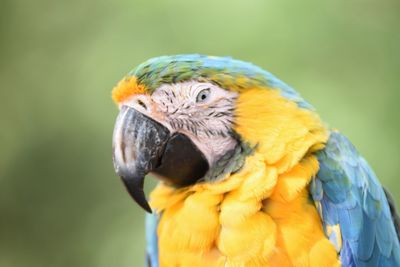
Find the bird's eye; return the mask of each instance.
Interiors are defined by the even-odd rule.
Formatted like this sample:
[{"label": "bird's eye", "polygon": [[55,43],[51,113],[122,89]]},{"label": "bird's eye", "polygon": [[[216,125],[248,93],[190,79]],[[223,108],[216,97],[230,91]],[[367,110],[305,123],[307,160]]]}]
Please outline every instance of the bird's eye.
[{"label": "bird's eye", "polygon": [[204,89],[199,92],[196,98],[196,102],[199,103],[206,101],[209,97],[210,93],[210,89],[208,88],[206,89]]}]

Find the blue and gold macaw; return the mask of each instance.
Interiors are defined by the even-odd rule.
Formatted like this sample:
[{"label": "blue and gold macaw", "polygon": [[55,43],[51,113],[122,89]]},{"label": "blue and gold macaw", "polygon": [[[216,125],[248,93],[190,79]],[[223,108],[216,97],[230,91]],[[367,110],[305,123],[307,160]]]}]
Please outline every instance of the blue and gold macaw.
[{"label": "blue and gold macaw", "polygon": [[[298,93],[269,73],[252,64],[226,57],[212,57],[194,54],[158,57],[148,60],[129,73],[113,90],[112,95],[120,110],[115,126],[113,140],[113,159],[116,172],[121,178],[133,199],[146,210],[154,213],[147,216],[147,266],[381,266],[400,266],[399,222],[392,199],[380,184],[371,168],[346,137],[324,125],[312,106],[300,97]],[[161,180],[151,194],[149,205],[143,191],[144,177],[150,173]]]}]

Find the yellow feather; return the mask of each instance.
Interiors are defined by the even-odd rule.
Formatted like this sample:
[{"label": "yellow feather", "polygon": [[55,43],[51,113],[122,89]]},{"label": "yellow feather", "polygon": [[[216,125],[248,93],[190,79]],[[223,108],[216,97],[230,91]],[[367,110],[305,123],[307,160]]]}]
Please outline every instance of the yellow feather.
[{"label": "yellow feather", "polygon": [[159,258],[161,266],[297,266],[341,266],[334,247],[325,236],[316,207],[309,200],[308,184],[318,171],[318,161],[311,153],[323,148],[328,136],[328,132],[314,112],[300,108],[295,104],[281,97],[277,90],[255,88],[241,92],[237,104],[235,130],[245,140],[256,146],[254,153],[246,158],[244,166],[239,172],[229,175],[220,181],[196,184],[187,188],[176,189],[160,183],[151,194],[151,206],[162,214],[158,228],[159,246]]},{"label": "yellow feather", "polygon": [[313,267],[329,267],[333,266],[338,267],[340,266],[340,262],[337,259],[337,254],[332,245],[327,239],[322,239],[316,243],[311,249],[309,259],[310,257],[310,266]]},{"label": "yellow feather", "polygon": [[313,176],[315,176],[318,170],[318,160],[314,157],[308,157],[303,160],[296,166],[286,173],[280,175],[278,182],[275,188],[274,193],[271,197],[271,199],[278,200],[285,202],[289,202],[296,198],[301,191],[305,188],[310,181]]},{"label": "yellow feather", "polygon": [[112,93],[112,98],[115,103],[118,104],[134,95],[141,94],[145,94],[146,92],[145,87],[142,85],[138,85],[137,82],[137,78],[134,76],[130,76],[132,77],[127,77],[120,81],[117,86],[113,88]]},{"label": "yellow feather", "polygon": [[245,140],[258,145],[258,150],[265,158],[268,165],[277,165],[279,174],[294,166],[307,152],[313,145],[322,143],[328,138],[328,132],[325,128],[316,114],[309,110],[299,108],[296,104],[285,99],[281,96],[277,90],[266,90],[263,88],[255,88],[246,91],[240,94],[237,104],[237,111],[236,130]]},{"label": "yellow feather", "polygon": [[[239,224],[226,226],[222,224],[221,232],[217,241],[217,247],[223,254],[227,256],[228,260],[233,263],[245,263],[253,260],[260,261],[267,261],[269,255],[271,255],[276,241],[276,227],[274,222],[265,212],[258,212],[247,220]],[[242,245],[246,244],[245,247]]]}]

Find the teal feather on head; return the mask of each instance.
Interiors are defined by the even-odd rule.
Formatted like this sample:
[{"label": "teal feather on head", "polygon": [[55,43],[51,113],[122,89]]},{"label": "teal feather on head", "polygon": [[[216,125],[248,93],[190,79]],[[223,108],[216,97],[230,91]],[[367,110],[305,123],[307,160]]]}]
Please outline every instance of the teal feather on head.
[{"label": "teal feather on head", "polygon": [[127,75],[137,77],[138,83],[144,85],[151,93],[162,84],[168,84],[182,82],[192,80],[211,82],[216,84],[227,90],[241,91],[247,88],[258,87],[265,87],[280,90],[282,95],[286,98],[297,103],[300,107],[304,108],[313,109],[311,105],[304,100],[296,91],[286,84],[281,81],[270,73],[253,64],[228,57],[214,57],[196,54],[190,54],[186,55],[180,55],[164,56],[153,58],[141,64]]}]

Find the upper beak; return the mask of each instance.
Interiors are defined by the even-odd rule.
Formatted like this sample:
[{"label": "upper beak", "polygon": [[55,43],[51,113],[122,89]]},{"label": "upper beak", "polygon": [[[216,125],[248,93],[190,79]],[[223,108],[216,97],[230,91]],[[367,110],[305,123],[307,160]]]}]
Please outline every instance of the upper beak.
[{"label": "upper beak", "polygon": [[113,160],[115,171],[122,179],[128,191],[132,197],[142,208],[151,213],[151,209],[146,199],[143,189],[144,178],[146,174],[160,164],[161,155],[170,133],[168,129],[162,125],[132,108],[126,106],[122,106],[115,125],[113,137]]},{"label": "upper beak", "polygon": [[113,160],[115,171],[122,179],[128,191],[132,197],[142,208],[151,213],[151,209],[146,199],[143,189],[144,177],[150,172],[154,172],[160,175],[159,177],[169,183],[175,186],[186,186],[194,183],[204,176],[208,170],[209,166],[208,162],[204,155],[187,136],[181,133],[175,133],[171,135],[170,130],[158,122],[132,108],[126,106],[122,106],[115,125],[113,137]]}]

